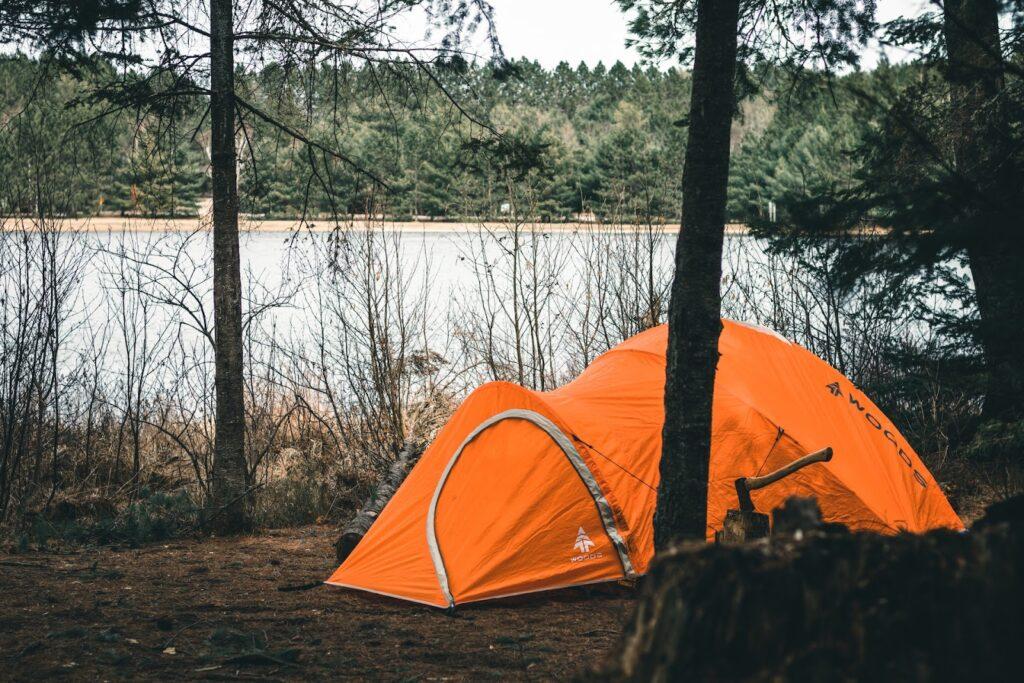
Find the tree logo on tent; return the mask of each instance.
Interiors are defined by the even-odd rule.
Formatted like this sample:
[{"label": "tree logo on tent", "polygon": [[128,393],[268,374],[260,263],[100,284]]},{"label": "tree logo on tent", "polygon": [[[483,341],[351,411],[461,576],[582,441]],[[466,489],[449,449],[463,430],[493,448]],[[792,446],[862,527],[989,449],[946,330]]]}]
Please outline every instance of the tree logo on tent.
[{"label": "tree logo on tent", "polygon": [[578,531],[574,545],[572,549],[580,554],[572,556],[570,561],[574,563],[586,560],[595,559],[603,557],[603,552],[591,552],[596,545],[581,526]]},{"label": "tree logo on tent", "polygon": [[581,553],[588,553],[595,545],[586,533],[582,527],[580,526],[573,549]]}]

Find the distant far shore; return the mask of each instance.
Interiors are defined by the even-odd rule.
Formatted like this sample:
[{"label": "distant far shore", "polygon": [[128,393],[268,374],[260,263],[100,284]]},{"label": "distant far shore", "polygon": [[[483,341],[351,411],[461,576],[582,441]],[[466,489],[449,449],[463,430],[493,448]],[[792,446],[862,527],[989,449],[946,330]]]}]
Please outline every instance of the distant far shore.
[{"label": "distant far shore", "polygon": [[[279,233],[300,231],[329,232],[336,228],[364,230],[371,228],[396,232],[421,233],[464,233],[482,229],[495,230],[506,229],[515,223],[508,221],[398,221],[357,219],[336,223],[330,219],[301,221],[297,220],[266,220],[242,216],[239,229],[251,232]],[[210,229],[209,218],[156,218],[99,216],[88,218],[71,218],[59,219],[60,228],[68,231],[97,233],[118,232],[191,232]],[[595,232],[608,233],[646,231],[648,225],[587,222],[522,222],[521,227],[525,230],[553,233]],[[0,226],[4,222],[18,222],[17,228],[35,229],[35,222],[27,218],[0,218]],[[678,233],[679,223],[654,224],[653,230],[668,233]],[[748,234],[748,229],[744,224],[726,224],[726,234]]]}]

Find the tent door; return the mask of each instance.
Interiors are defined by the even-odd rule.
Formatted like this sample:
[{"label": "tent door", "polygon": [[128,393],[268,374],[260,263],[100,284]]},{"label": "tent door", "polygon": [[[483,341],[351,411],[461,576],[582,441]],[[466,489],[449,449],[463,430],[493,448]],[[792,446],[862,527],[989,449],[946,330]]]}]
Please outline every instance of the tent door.
[{"label": "tent door", "polygon": [[[597,511],[597,518],[614,551],[614,555],[621,565],[623,575],[628,578],[637,577],[626,544],[616,524],[614,515],[609,504],[589,467],[570,440],[554,422],[537,412],[524,410],[510,410],[487,419],[473,430],[460,445],[445,467],[437,483],[427,514],[427,543],[442,593],[451,607],[455,605],[449,575],[437,541],[437,508],[444,486],[467,446],[487,430],[503,422],[513,420],[525,421],[541,429],[560,451],[584,484]],[[572,538],[568,547],[572,548]]]}]

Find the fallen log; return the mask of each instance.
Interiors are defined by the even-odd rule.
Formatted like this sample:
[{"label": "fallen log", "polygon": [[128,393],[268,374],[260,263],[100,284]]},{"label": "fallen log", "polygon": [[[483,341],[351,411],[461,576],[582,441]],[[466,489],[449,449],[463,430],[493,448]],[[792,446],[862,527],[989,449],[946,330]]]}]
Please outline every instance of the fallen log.
[{"label": "fallen log", "polygon": [[390,467],[388,472],[374,491],[358,512],[345,527],[335,544],[336,557],[340,565],[352,552],[397,490],[422,453],[423,448],[408,440]]},{"label": "fallen log", "polygon": [[796,520],[791,523],[803,533],[775,535],[768,541],[736,546],[694,544],[673,549],[656,558],[616,659],[597,676],[608,680],[1011,680],[1019,677],[1020,645],[1024,638],[1024,507],[1020,501],[1002,506],[969,532],[935,531],[922,535],[885,536],[868,533],[830,533]]}]

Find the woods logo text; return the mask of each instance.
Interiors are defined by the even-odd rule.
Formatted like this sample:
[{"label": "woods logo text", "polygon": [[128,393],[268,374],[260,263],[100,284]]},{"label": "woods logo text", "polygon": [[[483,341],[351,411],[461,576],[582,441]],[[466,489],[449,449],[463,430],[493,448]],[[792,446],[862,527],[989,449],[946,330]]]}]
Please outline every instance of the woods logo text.
[{"label": "woods logo text", "polygon": [[[857,410],[869,425],[882,434],[884,438],[892,444],[895,454],[912,470],[914,479],[924,488],[928,487],[927,481],[914,467],[911,458],[897,441],[895,436],[891,430],[883,425],[880,420],[865,408],[850,390],[846,395],[851,410]],[[830,384],[826,387],[833,396],[840,399],[844,398],[844,393],[838,381]]]}]

